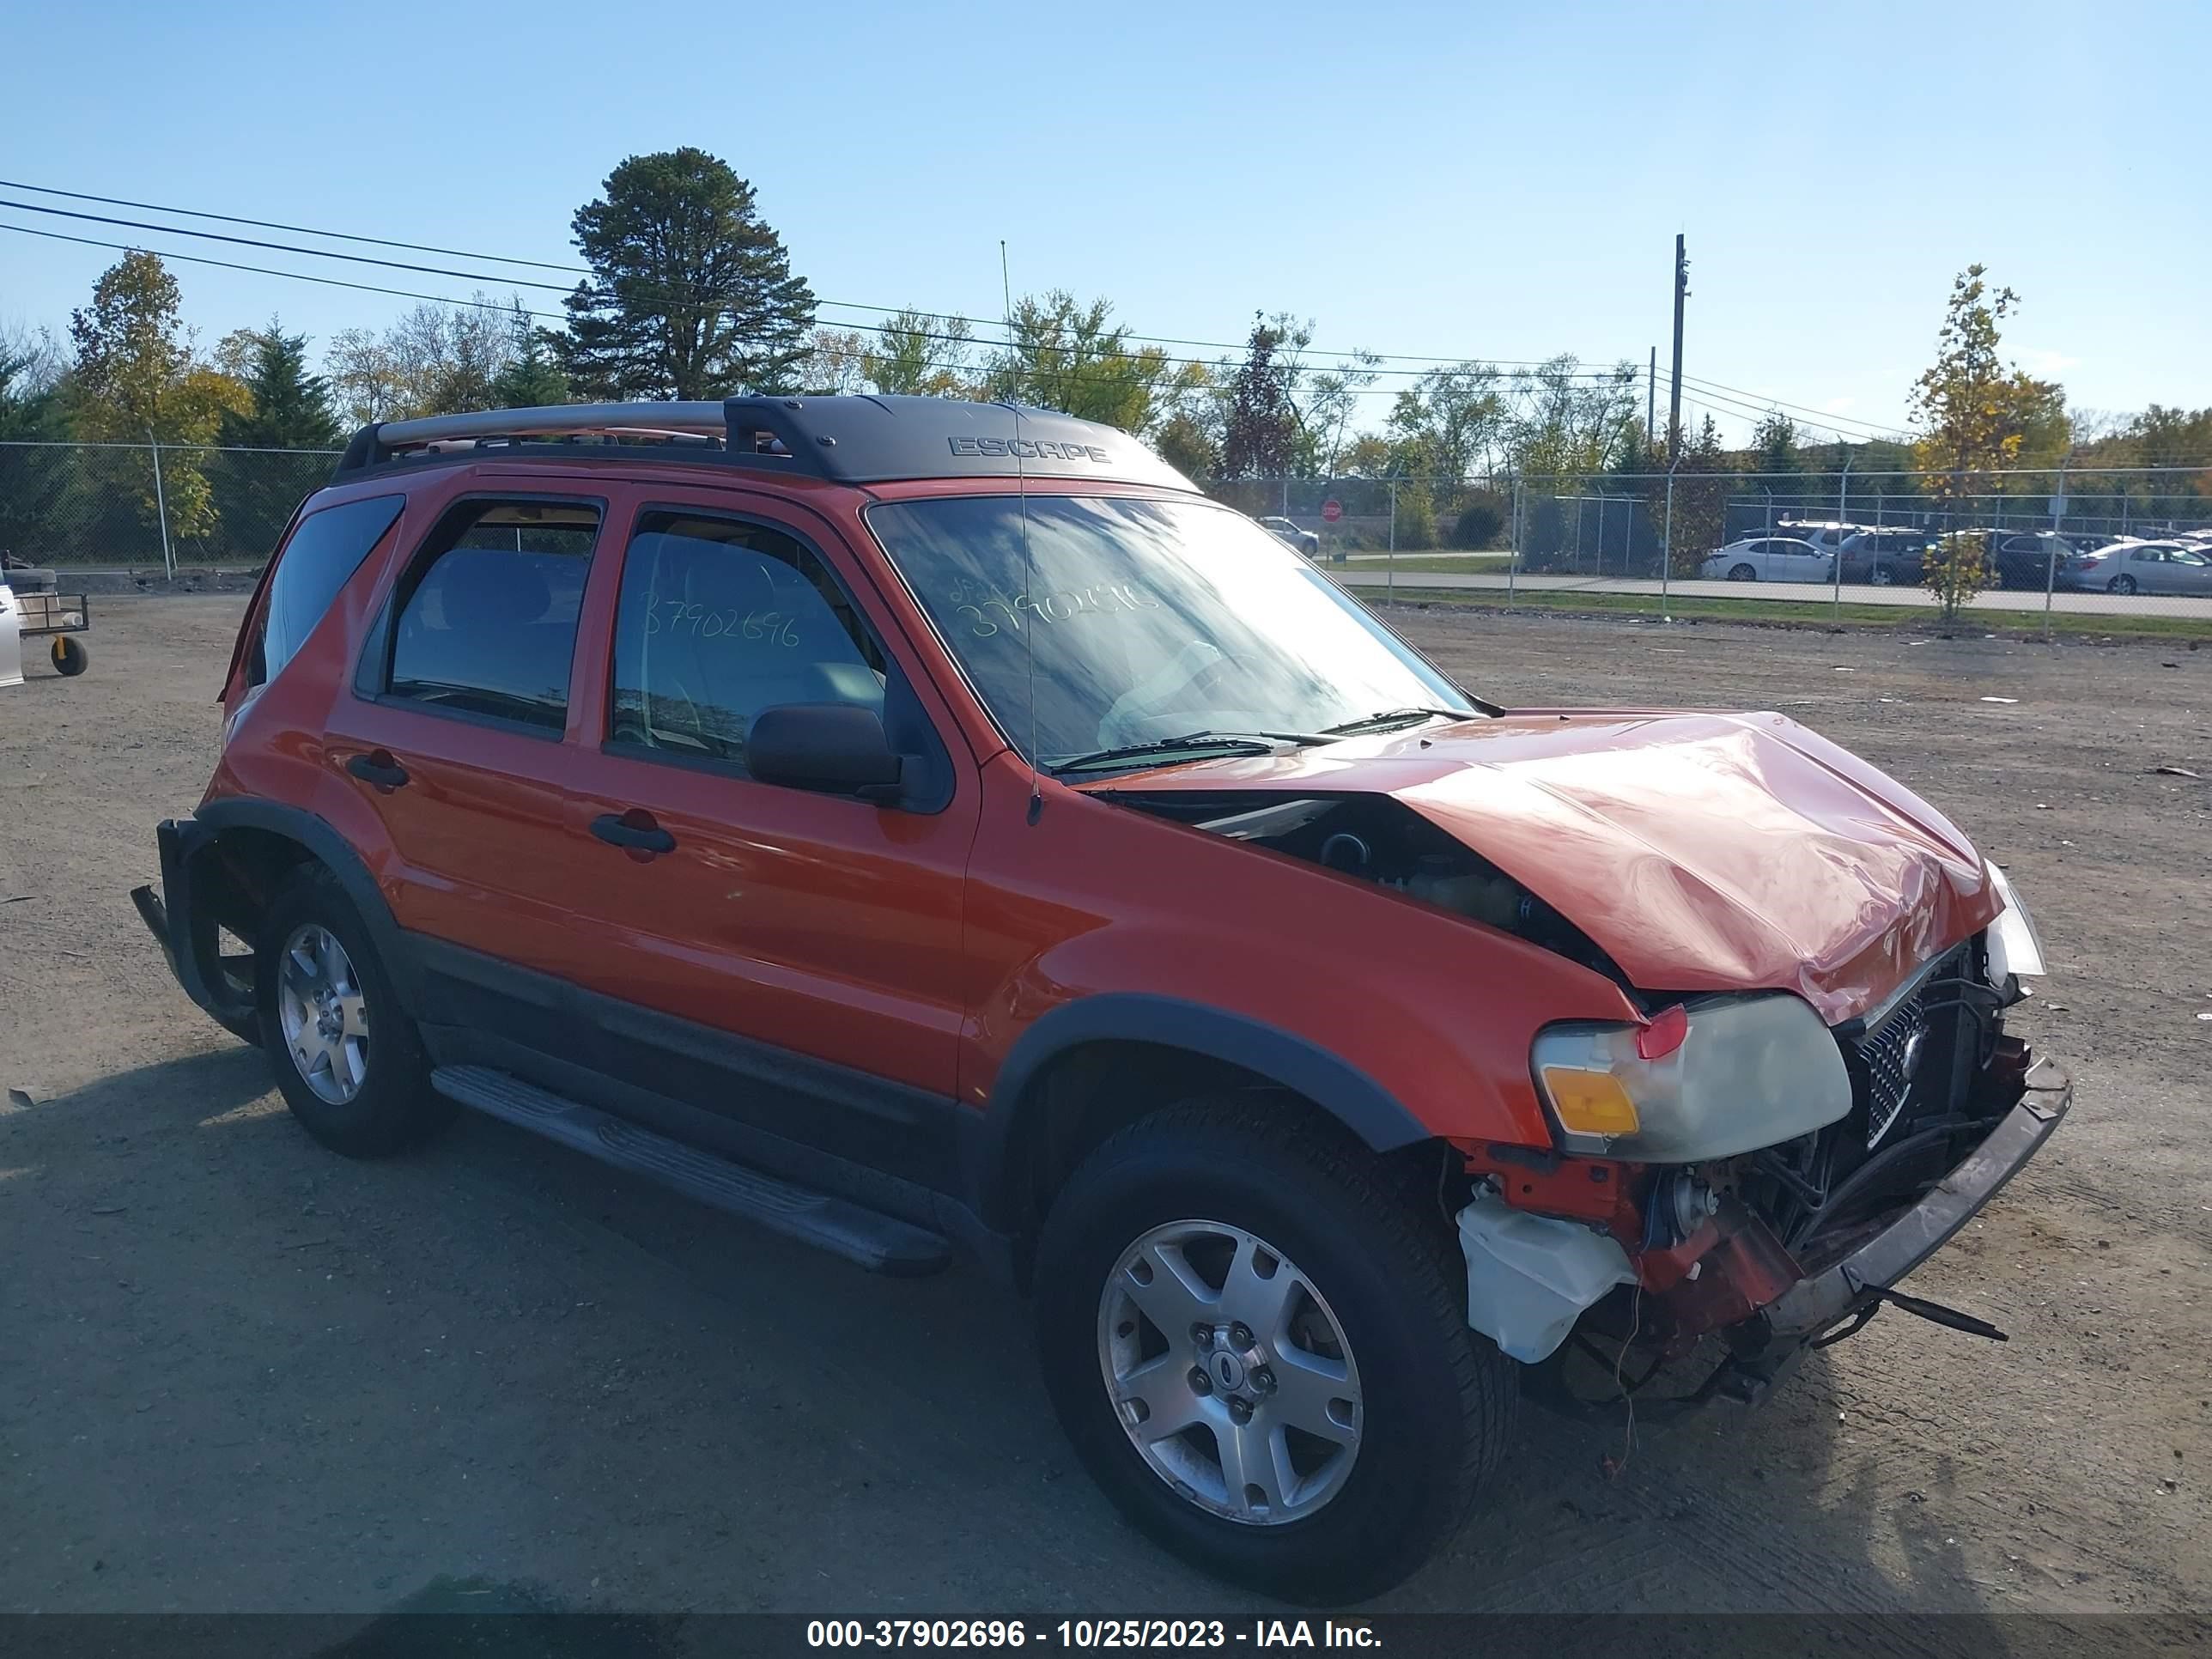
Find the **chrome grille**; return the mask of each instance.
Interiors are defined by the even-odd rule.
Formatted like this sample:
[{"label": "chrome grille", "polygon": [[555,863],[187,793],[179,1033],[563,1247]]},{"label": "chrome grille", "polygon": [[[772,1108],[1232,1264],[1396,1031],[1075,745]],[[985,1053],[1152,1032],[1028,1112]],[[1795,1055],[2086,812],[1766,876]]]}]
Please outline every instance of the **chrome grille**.
[{"label": "chrome grille", "polygon": [[1888,1013],[1881,1025],[1860,1040],[1857,1051],[1867,1107],[1865,1142],[1869,1150],[1877,1145],[1897,1121],[1911,1095],[1915,1074],[1926,1044],[1929,1027],[1925,988],[1917,989]]}]

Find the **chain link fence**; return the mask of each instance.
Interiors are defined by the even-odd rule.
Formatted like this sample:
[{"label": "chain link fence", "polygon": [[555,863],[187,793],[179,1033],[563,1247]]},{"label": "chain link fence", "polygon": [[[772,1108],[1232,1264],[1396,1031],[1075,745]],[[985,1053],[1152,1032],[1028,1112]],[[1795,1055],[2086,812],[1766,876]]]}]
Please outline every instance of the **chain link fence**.
[{"label": "chain link fence", "polygon": [[1950,476],[1930,473],[1631,473],[1477,479],[1255,479],[1209,483],[1213,498],[1264,520],[1364,596],[1422,602],[1678,617],[1899,625],[1945,616],[1945,601],[1927,585],[1931,571],[1943,572],[1954,622],[2045,633],[2148,632],[2212,636],[2212,468],[2068,469],[1983,475],[1976,489],[1957,490]]},{"label": "chain link fence", "polygon": [[[2212,635],[2212,468],[2068,469],[1985,475],[1976,490],[1960,492],[1937,473],[1655,472],[1484,478],[1267,478],[1212,481],[1208,494],[1270,526],[1358,592],[1390,600],[1677,616],[1901,624],[1942,613],[1924,580],[1931,562],[1976,566],[1954,618],[2041,632],[2144,631]],[[248,450],[203,446],[0,442],[0,550],[21,563],[82,570],[257,567],[268,557],[297,502],[329,479],[337,452]]]},{"label": "chain link fence", "polygon": [[298,501],[328,481],[338,452],[246,450],[205,446],[0,442],[0,551],[25,564],[76,569],[160,569],[258,565],[268,558]]}]

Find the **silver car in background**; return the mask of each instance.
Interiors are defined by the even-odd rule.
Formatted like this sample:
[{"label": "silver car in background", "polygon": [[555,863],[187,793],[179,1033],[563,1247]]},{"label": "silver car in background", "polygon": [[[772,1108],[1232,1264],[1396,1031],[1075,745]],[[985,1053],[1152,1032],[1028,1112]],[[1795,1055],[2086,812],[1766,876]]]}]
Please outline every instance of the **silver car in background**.
[{"label": "silver car in background", "polygon": [[2103,591],[2122,595],[2152,594],[2212,598],[2212,552],[2182,541],[2124,541],[2068,558],[2057,574],[2057,586],[2077,591]]},{"label": "silver car in background", "polygon": [[1259,526],[1285,544],[1309,558],[1320,557],[1320,539],[1316,532],[1302,529],[1288,518],[1279,516],[1267,516],[1256,519]]},{"label": "silver car in background", "polygon": [[1704,559],[1698,573],[1703,579],[1741,581],[1825,582],[1832,579],[1835,556],[1804,540],[1777,536],[1748,537],[1723,547]]}]

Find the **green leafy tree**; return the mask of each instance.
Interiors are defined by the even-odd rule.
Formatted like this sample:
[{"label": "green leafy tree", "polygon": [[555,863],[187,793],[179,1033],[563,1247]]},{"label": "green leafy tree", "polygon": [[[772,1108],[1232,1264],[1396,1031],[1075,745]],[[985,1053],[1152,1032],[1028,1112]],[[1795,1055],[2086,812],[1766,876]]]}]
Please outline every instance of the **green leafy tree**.
[{"label": "green leafy tree", "polygon": [[797,391],[806,362],[816,301],[806,282],[791,273],[788,254],[777,234],[759,216],[754,188],[723,161],[701,149],[687,148],[627,158],[607,176],[601,197],[579,209],[571,222],[576,244],[593,273],[566,300],[570,322],[561,344],[562,363],[574,386],[587,398],[707,399],[742,392]]},{"label": "green leafy tree", "polygon": [[156,255],[134,250],[101,275],[88,307],[72,312],[70,331],[76,356],[70,381],[71,423],[79,436],[92,441],[131,446],[152,441],[183,447],[166,456],[158,491],[150,468],[118,455],[111,464],[125,470],[112,482],[135,498],[143,524],[155,525],[166,500],[167,523],[173,538],[203,539],[214,529],[215,510],[204,448],[216,436],[224,411],[250,408],[250,397],[240,382],[194,360],[191,337],[181,324],[179,286]]},{"label": "green leafy tree", "polygon": [[1016,302],[1009,319],[1008,341],[992,356],[982,379],[987,396],[1059,410],[1140,434],[1150,430],[1176,386],[1174,368],[1158,346],[1132,349],[1127,328],[1111,324],[1111,303],[1102,298],[1082,305],[1066,291],[1055,290],[1041,296],[1024,296]]},{"label": "green leafy tree", "polygon": [[1166,462],[1194,482],[1203,483],[1214,475],[1219,465],[1219,447],[1202,417],[1189,410],[1179,410],[1159,424],[1151,439],[1154,448]]},{"label": "green leafy tree", "polygon": [[975,376],[970,362],[973,344],[969,321],[957,316],[938,316],[908,308],[895,313],[877,327],[875,342],[862,354],[862,377],[874,392],[884,394],[966,398],[974,392]]},{"label": "green leafy tree", "polygon": [[1807,471],[1807,458],[1800,448],[1798,428],[1789,416],[1778,410],[1771,410],[1761,421],[1753,434],[1753,471],[1760,477],[1785,477]]},{"label": "green leafy tree", "polygon": [[[1931,472],[1930,492],[1949,516],[1965,513],[1973,495],[1988,492],[1993,474],[2017,460],[2026,435],[2020,411],[2027,378],[2008,368],[2001,356],[2001,325],[2019,303],[2010,289],[1988,289],[1985,267],[1977,263],[1957,276],[1938,337],[1936,360],[1915,383],[1911,400],[1922,465]],[[1947,538],[1941,556],[1923,562],[1925,583],[1941,603],[1944,621],[1952,623],[1985,585],[1988,573],[1978,546],[1972,550]]]},{"label": "green leafy tree", "polygon": [[1469,362],[1427,372],[1397,396],[1387,422],[1388,431],[1404,446],[1408,470],[1437,480],[1454,492],[1475,472],[1490,471],[1506,429],[1506,404],[1498,390],[1499,372],[1489,364]]},{"label": "green leafy tree", "polygon": [[1535,368],[1516,372],[1506,382],[1507,422],[1506,442],[1515,471],[1526,478],[1547,480],[1587,479],[1608,471],[1613,459],[1638,432],[1636,390],[1639,370],[1626,362],[1596,374],[1583,369],[1575,356],[1560,355]]}]

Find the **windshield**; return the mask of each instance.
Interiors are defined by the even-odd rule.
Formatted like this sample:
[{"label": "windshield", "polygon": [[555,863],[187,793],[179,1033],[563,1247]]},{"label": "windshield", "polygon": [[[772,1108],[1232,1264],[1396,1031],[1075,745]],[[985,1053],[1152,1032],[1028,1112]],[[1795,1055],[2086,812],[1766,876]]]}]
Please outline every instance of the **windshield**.
[{"label": "windshield", "polygon": [[1028,557],[1024,558],[1022,502],[1017,496],[946,497],[875,506],[868,522],[1002,730],[1025,755],[1030,750],[1032,651],[1036,761],[1047,767],[1078,756],[1193,732],[1315,734],[1387,711],[1427,707],[1468,708],[1468,700],[1306,562],[1243,516],[1204,502],[1036,495],[1027,499]]}]

